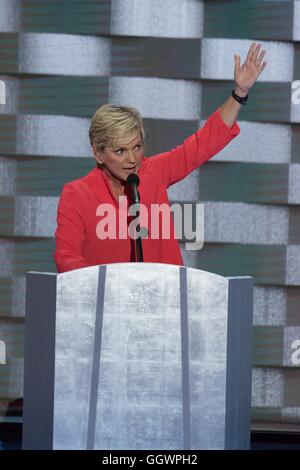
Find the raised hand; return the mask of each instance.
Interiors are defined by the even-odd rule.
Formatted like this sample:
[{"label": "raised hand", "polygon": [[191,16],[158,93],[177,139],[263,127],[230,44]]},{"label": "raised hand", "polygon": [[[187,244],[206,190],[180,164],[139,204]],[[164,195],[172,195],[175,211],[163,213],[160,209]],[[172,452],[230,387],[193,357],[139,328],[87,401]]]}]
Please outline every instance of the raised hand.
[{"label": "raised hand", "polygon": [[243,94],[247,94],[249,89],[253,86],[259,76],[262,72],[266,66],[267,62],[262,62],[266,52],[265,50],[261,50],[261,44],[257,44],[253,42],[248,52],[245,62],[241,66],[240,61],[240,55],[236,54],[234,55],[235,63],[234,74],[234,78],[236,85],[236,90],[239,91],[240,90]]}]

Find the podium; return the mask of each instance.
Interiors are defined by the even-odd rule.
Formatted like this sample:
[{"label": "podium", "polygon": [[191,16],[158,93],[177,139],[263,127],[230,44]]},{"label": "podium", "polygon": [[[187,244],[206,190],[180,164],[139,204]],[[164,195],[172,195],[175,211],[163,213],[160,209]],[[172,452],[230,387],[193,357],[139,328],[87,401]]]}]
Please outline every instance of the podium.
[{"label": "podium", "polygon": [[205,271],[179,266],[155,263],[116,263],[80,269],[60,274],[32,272],[27,273],[26,286],[25,362],[24,389],[23,449],[62,449],[151,450],[248,449],[250,444],[251,372],[251,347],[253,296],[253,277],[224,277]]}]

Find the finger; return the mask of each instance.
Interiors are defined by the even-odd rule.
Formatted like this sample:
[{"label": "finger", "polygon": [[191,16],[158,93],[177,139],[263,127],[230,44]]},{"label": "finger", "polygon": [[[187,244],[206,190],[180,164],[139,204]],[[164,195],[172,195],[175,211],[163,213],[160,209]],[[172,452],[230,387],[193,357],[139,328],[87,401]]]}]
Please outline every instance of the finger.
[{"label": "finger", "polygon": [[259,72],[257,76],[258,79],[259,76],[262,72],[266,66],[267,64],[267,62],[264,62],[261,67],[260,66]]},{"label": "finger", "polygon": [[261,68],[261,72],[260,73],[263,71],[267,64],[266,60],[262,65]]},{"label": "finger", "polygon": [[264,49],[259,56],[256,62],[256,65],[259,66],[261,65],[263,58],[265,55],[266,51]]},{"label": "finger", "polygon": [[258,61],[257,60],[258,55],[260,51],[261,45],[262,44],[258,44],[253,53],[251,59],[254,62]]},{"label": "finger", "polygon": [[249,49],[248,54],[247,56],[251,55],[255,48],[257,43],[256,42],[252,42],[252,43]]},{"label": "finger", "polygon": [[240,66],[240,56],[238,54],[234,54],[235,64],[235,65],[238,69]]},{"label": "finger", "polygon": [[251,56],[256,46],[256,43],[254,42],[252,42],[251,47],[250,47],[247,55],[246,60],[251,59]]}]

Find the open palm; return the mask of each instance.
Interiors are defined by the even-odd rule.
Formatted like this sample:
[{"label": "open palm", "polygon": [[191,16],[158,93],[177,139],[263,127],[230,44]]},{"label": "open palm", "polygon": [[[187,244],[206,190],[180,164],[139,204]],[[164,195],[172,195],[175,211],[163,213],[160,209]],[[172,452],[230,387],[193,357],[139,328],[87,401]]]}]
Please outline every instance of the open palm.
[{"label": "open palm", "polygon": [[246,93],[253,85],[266,66],[267,62],[262,62],[265,52],[263,49],[261,52],[261,45],[253,42],[249,50],[245,61],[241,67],[240,62],[240,56],[237,54],[234,55],[235,61],[234,75],[234,79],[236,84],[240,89]]}]

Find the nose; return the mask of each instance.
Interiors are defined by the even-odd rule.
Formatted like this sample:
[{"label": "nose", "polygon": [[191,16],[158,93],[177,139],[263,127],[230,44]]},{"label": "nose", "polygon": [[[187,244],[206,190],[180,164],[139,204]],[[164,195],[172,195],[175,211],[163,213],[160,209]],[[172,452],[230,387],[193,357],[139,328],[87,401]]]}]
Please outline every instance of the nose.
[{"label": "nose", "polygon": [[137,154],[136,156],[134,150],[128,150],[127,159],[127,163],[133,164],[137,162]]}]

